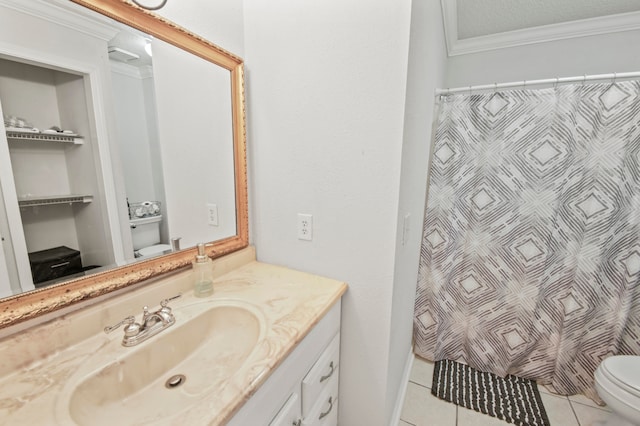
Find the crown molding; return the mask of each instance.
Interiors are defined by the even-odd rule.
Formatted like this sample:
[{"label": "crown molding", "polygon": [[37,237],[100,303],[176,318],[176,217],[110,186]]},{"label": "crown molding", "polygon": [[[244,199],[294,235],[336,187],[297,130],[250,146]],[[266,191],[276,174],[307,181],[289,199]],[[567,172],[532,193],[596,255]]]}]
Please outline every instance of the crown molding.
[{"label": "crown molding", "polygon": [[441,0],[448,56],[454,56],[513,47],[531,44],[548,42],[566,39],[620,32],[636,30],[640,29],[640,12],[633,12],[547,25],[458,40],[457,9],[457,0]]},{"label": "crown molding", "polygon": [[78,6],[67,1],[53,0],[31,0],[27,1],[23,0],[0,0],[0,6],[4,7],[42,19],[74,30],[99,39],[109,41],[118,33],[117,27],[109,22],[106,17],[98,16],[90,16],[79,11]]},{"label": "crown molding", "polygon": [[455,44],[458,39],[457,0],[441,0],[441,4],[445,37],[448,56],[451,56],[455,49]]}]

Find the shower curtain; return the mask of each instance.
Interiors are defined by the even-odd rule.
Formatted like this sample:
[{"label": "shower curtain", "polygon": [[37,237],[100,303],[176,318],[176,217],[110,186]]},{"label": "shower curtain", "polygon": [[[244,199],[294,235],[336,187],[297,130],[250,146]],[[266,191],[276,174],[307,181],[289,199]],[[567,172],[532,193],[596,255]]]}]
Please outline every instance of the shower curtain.
[{"label": "shower curtain", "polygon": [[501,375],[514,374],[548,384],[559,394],[583,393],[599,401],[592,384],[594,371],[603,358],[617,354],[640,354],[640,82],[631,82],[560,86],[556,88],[444,96],[440,102],[424,223],[414,321],[415,353],[429,360],[449,359],[464,362],[478,369]]}]

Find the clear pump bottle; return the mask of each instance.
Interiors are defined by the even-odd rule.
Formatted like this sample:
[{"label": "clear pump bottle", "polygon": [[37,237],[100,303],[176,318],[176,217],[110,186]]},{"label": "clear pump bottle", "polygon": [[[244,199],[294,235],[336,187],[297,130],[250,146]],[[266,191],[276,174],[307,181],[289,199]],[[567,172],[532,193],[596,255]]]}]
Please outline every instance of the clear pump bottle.
[{"label": "clear pump bottle", "polygon": [[194,283],[194,295],[197,297],[206,297],[213,294],[213,273],[212,260],[205,254],[205,245],[201,243],[197,245],[198,253],[194,262],[193,261]]}]

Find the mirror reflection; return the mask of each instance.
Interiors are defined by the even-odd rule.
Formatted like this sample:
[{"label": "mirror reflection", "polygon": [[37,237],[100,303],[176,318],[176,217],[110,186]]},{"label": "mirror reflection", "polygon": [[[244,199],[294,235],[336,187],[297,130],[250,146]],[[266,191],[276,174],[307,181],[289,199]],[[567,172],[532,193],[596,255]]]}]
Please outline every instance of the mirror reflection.
[{"label": "mirror reflection", "polygon": [[[201,242],[217,241],[236,235],[233,129],[230,71],[176,47],[77,6],[68,17],[75,25],[46,18],[48,2],[39,2],[39,16],[12,9],[3,10],[0,25],[0,109],[4,118],[0,136],[0,298],[171,252],[179,247],[185,249]],[[31,31],[37,25],[42,31]],[[39,38],[33,34],[47,34]]]}]

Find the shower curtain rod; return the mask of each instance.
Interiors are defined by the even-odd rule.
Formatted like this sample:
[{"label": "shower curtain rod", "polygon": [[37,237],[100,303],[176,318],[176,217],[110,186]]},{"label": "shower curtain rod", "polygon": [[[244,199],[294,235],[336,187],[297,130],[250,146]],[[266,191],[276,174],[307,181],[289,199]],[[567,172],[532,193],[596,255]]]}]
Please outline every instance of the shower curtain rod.
[{"label": "shower curtain rod", "polygon": [[482,90],[494,90],[518,87],[524,88],[536,85],[554,85],[566,83],[583,82],[598,80],[610,80],[640,78],[640,72],[625,72],[623,73],[615,73],[592,75],[587,75],[571,77],[555,78],[532,80],[526,80],[514,82],[488,84],[444,89],[435,89],[435,96],[466,92],[470,92]]}]

